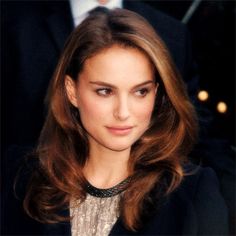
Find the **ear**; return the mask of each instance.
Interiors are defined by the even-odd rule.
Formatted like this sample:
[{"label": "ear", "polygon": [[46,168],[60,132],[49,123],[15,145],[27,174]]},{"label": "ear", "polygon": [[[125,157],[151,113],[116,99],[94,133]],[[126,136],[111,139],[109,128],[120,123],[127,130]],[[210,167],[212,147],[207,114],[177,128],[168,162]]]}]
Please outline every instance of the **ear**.
[{"label": "ear", "polygon": [[69,100],[72,105],[78,108],[77,96],[76,89],[76,84],[72,79],[70,76],[66,75],[65,78],[65,85],[67,96]]}]

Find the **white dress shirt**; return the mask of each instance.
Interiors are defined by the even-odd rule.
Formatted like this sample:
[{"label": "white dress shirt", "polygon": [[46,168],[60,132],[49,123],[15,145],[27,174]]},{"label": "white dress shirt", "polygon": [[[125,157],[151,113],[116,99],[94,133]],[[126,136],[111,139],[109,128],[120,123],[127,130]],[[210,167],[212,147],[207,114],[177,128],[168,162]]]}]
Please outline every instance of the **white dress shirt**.
[{"label": "white dress shirt", "polygon": [[99,6],[108,8],[109,9],[118,8],[122,8],[122,0],[108,0],[106,4],[102,4],[97,0],[70,0],[70,6],[74,23],[74,26],[76,26],[80,24],[88,15],[88,12],[95,8]]}]

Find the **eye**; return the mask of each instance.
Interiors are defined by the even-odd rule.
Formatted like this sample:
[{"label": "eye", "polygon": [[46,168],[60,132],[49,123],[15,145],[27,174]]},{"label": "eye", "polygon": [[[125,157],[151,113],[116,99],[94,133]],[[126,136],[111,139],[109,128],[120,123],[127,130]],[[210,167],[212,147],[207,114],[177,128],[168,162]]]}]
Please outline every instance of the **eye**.
[{"label": "eye", "polygon": [[96,90],[96,93],[101,96],[108,96],[112,94],[112,89],[108,88],[100,88]]},{"label": "eye", "polygon": [[136,95],[140,97],[144,97],[148,94],[149,90],[148,88],[142,88],[140,89],[136,91],[135,90],[135,95]]}]

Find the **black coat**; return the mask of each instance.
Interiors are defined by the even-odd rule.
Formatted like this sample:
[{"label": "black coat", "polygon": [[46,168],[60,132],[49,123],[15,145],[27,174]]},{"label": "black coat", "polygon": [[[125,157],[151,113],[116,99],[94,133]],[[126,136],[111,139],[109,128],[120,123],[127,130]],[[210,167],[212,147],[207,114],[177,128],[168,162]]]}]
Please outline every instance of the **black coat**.
[{"label": "black coat", "polygon": [[[218,180],[214,172],[211,168],[203,168],[189,165],[184,168],[190,170],[193,174],[186,176],[180,186],[166,198],[161,201],[156,210],[152,213],[151,217],[143,219],[144,224],[142,228],[135,233],[127,230],[124,226],[120,217],[111,230],[110,235],[227,235],[228,231],[228,224],[227,209],[224,201],[219,191],[219,187]],[[70,223],[46,224],[38,223],[27,216],[22,209],[22,201],[17,199],[13,196],[12,183],[19,165],[15,165],[15,171],[12,167],[8,172],[8,181],[5,187],[3,185],[4,195],[3,215],[4,220],[2,233],[8,235],[70,235]],[[22,199],[25,191],[25,187],[31,173],[31,163],[29,167],[23,169],[20,173],[16,190],[19,199]],[[7,152],[9,161],[22,158],[29,149],[14,147]],[[69,216],[69,209],[60,212],[65,216]]]}]

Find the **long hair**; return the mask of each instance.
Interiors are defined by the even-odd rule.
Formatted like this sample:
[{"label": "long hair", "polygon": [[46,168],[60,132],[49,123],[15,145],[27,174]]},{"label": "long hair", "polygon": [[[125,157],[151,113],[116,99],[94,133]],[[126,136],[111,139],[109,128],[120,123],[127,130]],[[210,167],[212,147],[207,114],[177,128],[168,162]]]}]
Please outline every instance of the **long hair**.
[{"label": "long hair", "polygon": [[49,87],[47,98],[48,106],[48,112],[45,123],[40,136],[38,145],[34,154],[39,163],[30,180],[24,203],[24,208],[30,216],[41,222],[53,223],[65,220],[58,212],[64,207],[68,207],[72,197],[84,201],[86,194],[85,185],[86,181],[82,171],[89,151],[87,136],[79,117],[78,112],[71,104],[68,99],[65,86],[65,78],[67,74],[76,82],[82,69],[85,61],[89,58],[114,45],[119,45],[126,48],[135,48],[146,54],[152,63],[155,69],[156,80],[159,84],[152,116],[150,127],[137,142],[132,145],[130,158],[128,164],[132,174],[131,180],[127,189],[122,196],[120,207],[120,214],[126,227],[131,230],[137,230],[141,225],[141,219],[145,212],[146,205],[156,202],[176,189],[179,185],[184,175],[183,164],[197,137],[197,123],[194,109],[189,100],[184,83],[174,65],[166,47],[160,38],[146,20],[137,14],[123,9],[117,9],[110,11],[106,10],[95,12],[85,19],[72,33],[67,41]]}]

